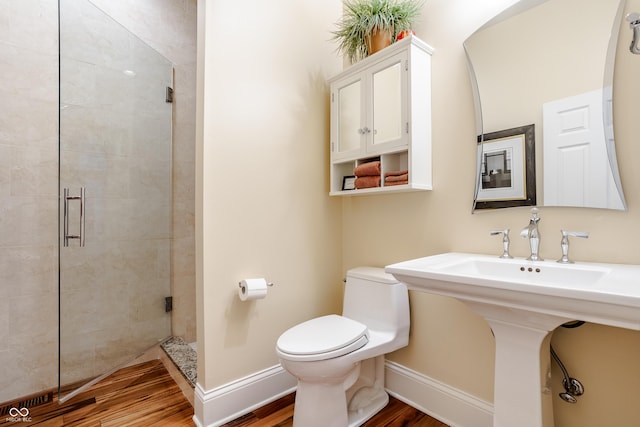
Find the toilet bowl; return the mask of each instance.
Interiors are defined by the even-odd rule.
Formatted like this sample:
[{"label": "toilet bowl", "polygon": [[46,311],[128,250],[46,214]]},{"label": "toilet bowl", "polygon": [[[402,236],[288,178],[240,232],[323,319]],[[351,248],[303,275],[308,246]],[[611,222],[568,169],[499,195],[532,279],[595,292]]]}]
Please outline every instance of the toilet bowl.
[{"label": "toilet bowl", "polygon": [[296,377],[298,381],[294,411],[294,427],[353,427],[361,425],[388,404],[388,396],[384,388],[384,355],[407,345],[410,325],[407,287],[381,268],[359,267],[347,272],[342,316],[333,314],[312,319],[297,325],[284,332],[277,341],[276,350],[283,368]]}]

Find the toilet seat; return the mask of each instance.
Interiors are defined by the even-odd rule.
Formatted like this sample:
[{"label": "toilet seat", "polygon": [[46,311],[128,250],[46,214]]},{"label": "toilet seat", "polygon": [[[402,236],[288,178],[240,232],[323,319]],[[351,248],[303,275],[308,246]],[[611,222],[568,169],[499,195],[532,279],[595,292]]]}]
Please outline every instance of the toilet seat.
[{"label": "toilet seat", "polygon": [[277,348],[281,357],[288,360],[309,361],[324,360],[342,356],[363,347],[368,341],[368,330],[366,325],[346,317],[335,315],[329,315],[309,320],[293,327],[282,334],[277,342]]}]

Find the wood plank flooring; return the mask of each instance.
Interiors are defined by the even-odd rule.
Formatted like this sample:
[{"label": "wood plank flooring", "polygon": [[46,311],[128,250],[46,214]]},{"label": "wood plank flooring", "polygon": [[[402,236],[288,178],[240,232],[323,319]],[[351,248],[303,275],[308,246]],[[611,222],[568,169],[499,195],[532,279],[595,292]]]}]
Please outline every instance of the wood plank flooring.
[{"label": "wood plank flooring", "polygon": [[[160,360],[151,360],[118,371],[63,404],[58,403],[57,396],[47,403],[29,408],[28,420],[16,420],[8,416],[0,418],[0,427],[24,425],[43,427],[59,427],[63,426],[84,427],[145,427],[154,426],[171,427],[196,426],[192,419],[194,413],[193,408]],[[295,394],[290,394],[231,422],[222,427],[292,427]],[[363,425],[363,427],[447,427],[446,425],[407,405],[392,397],[388,405],[379,413]]]},{"label": "wood plank flooring", "polygon": [[[390,402],[384,409],[365,423],[362,427],[448,427],[447,425],[390,396]],[[223,427],[293,427],[293,413],[295,394],[291,394],[286,396],[222,426]]]},{"label": "wood plank flooring", "polygon": [[30,420],[19,422],[8,417],[0,419],[0,427],[23,425],[43,427],[75,426],[80,427],[105,427],[110,426],[119,427],[130,426],[135,427],[162,426],[172,427],[195,426],[192,419],[193,408],[169,374],[160,360],[154,360],[121,369],[63,404],[59,404],[56,396],[51,402],[28,409]]}]

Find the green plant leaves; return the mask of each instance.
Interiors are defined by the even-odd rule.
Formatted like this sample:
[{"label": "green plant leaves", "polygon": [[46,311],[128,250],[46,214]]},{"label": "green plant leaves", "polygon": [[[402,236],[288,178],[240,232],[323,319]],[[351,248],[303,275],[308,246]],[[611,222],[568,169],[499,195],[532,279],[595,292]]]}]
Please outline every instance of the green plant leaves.
[{"label": "green plant leaves", "polygon": [[414,19],[419,15],[424,1],[420,0],[344,0],[344,11],[342,19],[336,23],[337,30],[333,32],[333,39],[339,42],[338,50],[349,57],[352,63],[369,56],[365,40],[370,33],[381,30],[390,32],[395,37],[398,32],[411,29]]}]

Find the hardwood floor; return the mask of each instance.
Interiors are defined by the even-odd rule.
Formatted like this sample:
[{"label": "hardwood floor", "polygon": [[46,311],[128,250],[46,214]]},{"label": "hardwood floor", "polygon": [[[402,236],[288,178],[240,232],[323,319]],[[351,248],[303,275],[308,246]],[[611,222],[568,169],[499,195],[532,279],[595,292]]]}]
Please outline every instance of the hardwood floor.
[{"label": "hardwood floor", "polygon": [[[363,425],[363,427],[448,427],[447,425],[390,396],[390,402],[381,412],[377,414]],[[295,397],[294,393],[286,396],[222,426],[223,427],[291,427],[293,424],[293,410]]]},{"label": "hardwood floor", "polygon": [[[11,414],[3,413],[0,419],[0,427],[23,425],[43,427],[59,427],[63,426],[86,427],[146,427],[153,426],[172,427],[195,426],[192,417],[194,413],[193,408],[160,360],[151,360],[118,371],[66,402],[59,404],[56,397],[43,404],[11,404],[13,415],[22,417],[15,412],[24,405],[29,409],[28,420],[12,418]],[[293,413],[295,394],[290,394],[231,422],[222,427],[291,427],[293,423]],[[447,427],[446,425],[407,405],[392,397],[389,403],[381,412],[365,423],[362,427]]]},{"label": "hardwood floor", "polygon": [[60,405],[55,396],[51,402],[29,408],[28,420],[15,420],[9,415],[0,418],[0,426],[24,426],[55,427],[64,426],[93,427],[112,426],[116,427],[131,426],[143,427],[156,426],[178,427],[195,425],[192,419],[193,408],[169,374],[160,360],[154,360],[122,369]]}]

